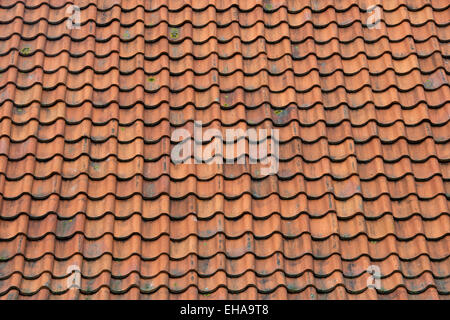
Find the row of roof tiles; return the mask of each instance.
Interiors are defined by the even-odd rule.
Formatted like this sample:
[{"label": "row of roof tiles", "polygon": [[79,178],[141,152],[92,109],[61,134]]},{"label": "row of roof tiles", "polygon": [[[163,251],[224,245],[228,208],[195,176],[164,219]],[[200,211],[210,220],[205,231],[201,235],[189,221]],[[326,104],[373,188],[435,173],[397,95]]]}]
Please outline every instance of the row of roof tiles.
[{"label": "row of roof tiles", "polygon": [[420,235],[424,236],[430,240],[438,240],[449,234],[450,226],[450,217],[446,215],[439,215],[435,220],[422,220],[421,215],[415,215],[405,220],[400,220],[389,214],[384,215],[376,220],[370,220],[360,214],[346,220],[341,220],[339,215],[330,213],[320,217],[314,218],[304,213],[298,216],[295,220],[287,219],[278,214],[274,214],[264,219],[258,219],[249,213],[245,213],[238,218],[230,219],[223,214],[217,214],[207,219],[200,219],[191,214],[180,220],[171,220],[168,215],[162,215],[153,220],[145,220],[140,214],[135,214],[125,219],[117,220],[113,214],[106,214],[100,218],[90,219],[83,214],[79,214],[69,219],[58,219],[58,215],[51,213],[40,219],[32,220],[25,214],[20,215],[17,219],[0,221],[0,235],[2,239],[11,240],[19,235],[25,235],[30,240],[39,240],[52,233],[59,239],[67,239],[78,233],[83,234],[88,240],[101,238],[107,234],[112,234],[114,239],[121,240],[129,238],[134,234],[140,234],[144,240],[154,240],[164,235],[169,235],[172,241],[181,241],[192,235],[196,235],[203,239],[209,239],[223,233],[228,239],[237,239],[243,236],[251,229],[256,239],[266,238],[278,233],[288,239],[298,237],[304,234],[310,234],[313,239],[320,240],[336,235],[345,240],[356,238],[361,234],[367,235],[369,239],[378,241],[392,235],[401,240],[410,240]]},{"label": "row of roof tiles", "polygon": [[[228,180],[235,179],[249,173],[255,179],[264,177],[258,171],[262,165],[254,164],[247,165],[241,164],[226,164],[220,165],[198,164],[190,164],[178,165],[171,163],[168,155],[160,158],[156,161],[145,161],[141,156],[128,161],[120,161],[111,155],[104,161],[93,161],[85,154],[74,160],[66,160],[60,154],[41,162],[33,156],[29,155],[19,161],[9,160],[4,156],[0,156],[0,167],[7,180],[18,180],[23,178],[27,175],[32,175],[38,179],[47,179],[54,175],[59,175],[64,179],[73,179],[83,174],[87,174],[92,179],[103,179],[110,175],[114,175],[121,179],[129,179],[140,175],[147,179],[153,180],[168,174],[172,180],[182,180],[194,175],[200,181],[212,179],[219,175]],[[446,179],[450,178],[450,164],[433,156],[421,162],[414,162],[409,158],[403,157],[395,162],[388,162],[379,157],[366,162],[359,163],[353,154],[341,162],[336,162],[329,158],[322,158],[316,162],[308,162],[298,156],[289,160],[280,162],[277,176],[281,179],[291,178],[299,174],[303,176],[308,180],[316,180],[329,175],[335,180],[347,179],[354,175],[359,176],[360,181],[369,181],[379,176],[385,176],[388,180],[396,181],[408,175],[413,175],[417,181],[427,180],[436,175]],[[249,163],[249,159],[238,158],[241,162]]]},{"label": "row of roof tiles", "polygon": [[[119,7],[124,11],[128,11],[138,7],[142,7],[149,11],[158,11],[162,9],[167,8],[172,11],[178,11],[186,7],[190,7],[198,11],[203,11],[211,7],[215,8],[220,11],[229,10],[235,7],[242,11],[247,11],[259,6],[264,7],[265,11],[270,12],[276,11],[279,7],[284,7],[288,8],[290,12],[297,12],[309,8],[313,10],[322,12],[329,8],[334,8],[339,11],[346,11],[356,6],[362,10],[368,10],[374,5],[378,5],[382,7],[384,12],[396,11],[404,7],[412,11],[420,10],[425,7],[430,7],[438,11],[447,9],[450,6],[446,0],[394,0],[387,2],[376,0],[333,0],[329,1],[313,0],[309,1],[287,0],[251,0],[247,1],[235,0],[189,0],[185,1],[177,0],[159,0],[148,2],[141,0],[134,0],[123,3],[119,0],[78,0],[77,5],[81,8],[85,8],[92,5],[101,11],[107,10],[115,6]],[[67,6],[73,4],[73,1],[61,0],[50,0],[46,1],[36,0],[31,0],[26,2],[26,8],[39,8],[43,6],[48,6],[55,9]],[[25,3],[21,0],[5,0],[1,7],[9,8],[14,6],[19,3]]]},{"label": "row of roof tiles", "polygon": [[360,213],[369,219],[378,219],[386,214],[391,214],[397,219],[408,219],[415,215],[420,215],[425,220],[434,219],[449,211],[446,195],[439,195],[430,199],[419,199],[416,194],[410,195],[400,201],[392,201],[386,193],[375,199],[363,199],[360,194],[344,200],[336,199],[330,194],[317,198],[308,198],[306,194],[302,193],[291,199],[283,199],[276,195],[256,199],[247,193],[238,198],[232,199],[226,199],[222,193],[207,199],[200,199],[192,194],[180,199],[171,199],[166,193],[155,199],[143,199],[141,195],[134,195],[126,199],[118,199],[110,193],[101,199],[88,198],[85,194],[80,194],[72,199],[62,199],[55,195],[51,195],[47,198],[41,199],[32,198],[30,194],[24,194],[18,199],[2,199],[2,218],[6,220],[16,219],[22,212],[33,218],[39,219],[51,213],[57,213],[61,219],[69,219],[82,212],[89,218],[95,219],[110,213],[114,214],[118,219],[125,219],[136,213],[141,214],[144,219],[154,219],[162,215],[168,215],[176,219],[183,219],[191,213],[202,219],[211,219],[215,214],[223,213],[227,218],[235,219],[249,212],[258,219],[264,219],[274,214],[279,214],[286,219],[295,219],[305,212],[312,217],[319,217],[335,211],[339,219],[349,219]]},{"label": "row of roof tiles", "polygon": [[[14,131],[15,125],[38,121],[43,128],[58,121],[58,127],[62,126],[61,119],[68,128],[73,128],[83,122],[85,126],[89,126],[100,133],[107,128],[113,129],[117,125],[117,134],[126,136],[134,131],[129,129],[144,125],[154,127],[162,122],[170,122],[172,127],[191,126],[194,121],[201,122],[203,126],[210,126],[220,124],[224,126],[243,126],[242,122],[249,126],[258,126],[269,121],[279,129],[285,125],[295,126],[300,125],[310,131],[311,127],[322,122],[331,130],[337,126],[361,127],[372,122],[380,127],[393,126],[398,129],[398,121],[402,122],[402,129],[427,123],[433,127],[447,125],[449,118],[449,101],[439,104],[434,108],[430,107],[426,101],[419,101],[411,107],[407,108],[395,102],[385,107],[376,107],[372,101],[368,101],[360,106],[354,107],[347,105],[344,100],[334,108],[325,108],[321,102],[302,107],[292,104],[283,109],[276,108],[266,103],[250,109],[241,102],[230,108],[224,108],[218,103],[212,103],[208,108],[198,108],[192,103],[187,104],[182,108],[171,108],[168,102],[162,101],[157,106],[151,107],[140,102],[129,108],[124,108],[113,101],[105,107],[95,107],[88,101],[78,106],[70,106],[61,101],[49,106],[41,106],[39,102],[34,102],[25,107],[16,106],[10,101],[6,101],[0,110],[0,118],[4,126],[10,126]],[[163,132],[160,137],[170,134]],[[106,136],[110,136],[108,132],[104,132]],[[118,128],[124,126],[124,131]],[[93,133],[94,138],[99,134]]]},{"label": "row of roof tiles", "polygon": [[[144,23],[148,27],[156,26],[160,24],[175,26],[180,26],[184,24],[190,24],[195,27],[204,27],[211,23],[221,26],[227,26],[235,22],[242,26],[250,27],[261,21],[266,27],[274,27],[286,22],[291,27],[296,28],[310,22],[317,27],[325,27],[331,24],[346,27],[357,21],[361,22],[365,25],[373,25],[366,23],[375,13],[373,9],[369,11],[353,5],[346,10],[340,10],[334,7],[328,7],[323,11],[317,11],[309,7],[305,7],[301,10],[293,11],[284,6],[268,12],[262,5],[256,6],[249,11],[245,11],[235,6],[225,10],[220,10],[210,5],[202,11],[190,6],[185,6],[176,11],[166,6],[161,7],[158,11],[152,11],[142,6],[137,6],[132,9],[124,10],[118,6],[113,6],[107,9],[102,9],[93,5],[80,8],[79,23],[80,27],[93,23],[99,28],[110,24],[115,21],[119,22],[121,26],[132,26],[138,23]],[[40,21],[48,22],[50,28],[61,28],[61,24],[68,19],[67,9],[74,4],[69,2],[61,7],[53,7],[45,2],[38,8],[29,6],[23,2],[17,2],[11,6],[0,4],[0,13],[4,18],[2,23],[11,23],[16,20],[21,20],[28,24],[34,24]],[[430,21],[442,26],[448,25],[445,9],[449,7],[436,8],[426,4],[420,8],[414,8],[406,6],[401,6],[396,10],[388,11],[385,4],[374,1],[371,5],[378,4],[381,15],[379,20],[387,26],[396,26],[405,21],[415,26],[422,25]]]}]

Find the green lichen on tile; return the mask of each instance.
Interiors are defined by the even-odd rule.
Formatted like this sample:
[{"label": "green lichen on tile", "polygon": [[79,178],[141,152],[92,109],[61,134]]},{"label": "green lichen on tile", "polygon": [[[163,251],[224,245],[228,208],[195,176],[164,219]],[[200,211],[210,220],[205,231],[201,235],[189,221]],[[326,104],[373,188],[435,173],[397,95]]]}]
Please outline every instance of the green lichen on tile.
[{"label": "green lichen on tile", "polygon": [[287,287],[288,291],[291,292],[296,292],[300,291],[300,288],[294,284],[288,284]]},{"label": "green lichen on tile", "polygon": [[145,292],[148,292],[152,290],[153,288],[153,287],[152,283],[146,283],[142,286],[141,290]]},{"label": "green lichen on tile", "polygon": [[130,38],[130,34],[129,30],[125,30],[124,32],[124,36],[123,37],[127,39]]},{"label": "green lichen on tile", "polygon": [[275,112],[274,113],[279,116],[280,115],[281,115],[286,112],[284,111],[286,110],[278,109],[273,111]]},{"label": "green lichen on tile", "polygon": [[31,48],[29,47],[23,47],[20,51],[21,54],[24,55],[29,55],[31,52]]},{"label": "green lichen on tile", "polygon": [[148,77],[147,80],[149,82],[155,82],[156,78],[155,80],[155,77]]},{"label": "green lichen on tile", "polygon": [[96,171],[98,171],[100,167],[101,166],[97,163],[91,162],[91,167]]},{"label": "green lichen on tile", "polygon": [[3,249],[0,253],[0,261],[5,261],[7,260],[9,255],[8,251],[4,250]]},{"label": "green lichen on tile", "polygon": [[265,3],[264,8],[265,10],[269,11],[273,9],[273,5],[269,2],[267,3]]},{"label": "green lichen on tile", "polygon": [[170,28],[169,35],[171,39],[175,39],[179,37],[180,31],[178,28]]},{"label": "green lichen on tile", "polygon": [[433,81],[432,79],[428,79],[424,84],[425,88],[428,89],[433,89],[434,85]]},{"label": "green lichen on tile", "polygon": [[210,296],[212,294],[210,293],[209,291],[208,293],[209,289],[208,287],[205,287],[200,294],[206,297]]}]

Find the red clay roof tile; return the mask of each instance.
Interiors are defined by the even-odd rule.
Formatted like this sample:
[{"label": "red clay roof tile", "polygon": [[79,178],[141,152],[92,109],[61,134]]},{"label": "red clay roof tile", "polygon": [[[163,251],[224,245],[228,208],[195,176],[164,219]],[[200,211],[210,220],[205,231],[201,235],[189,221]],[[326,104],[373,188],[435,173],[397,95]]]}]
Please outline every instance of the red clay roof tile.
[{"label": "red clay roof tile", "polygon": [[[346,1],[251,0],[189,1],[77,1],[80,11],[80,28],[68,29],[67,0],[4,0],[0,6],[0,290],[3,299],[448,299],[450,284],[449,145],[450,92],[449,81],[449,4],[446,0]],[[171,135],[179,128],[192,135],[184,143],[194,140],[194,121],[202,122],[202,130],[214,129],[202,147],[222,146],[224,159],[242,159],[244,164],[176,164],[170,156],[176,142]],[[279,144],[279,167],[276,175],[264,176],[261,163],[252,164],[251,137],[244,139],[239,153],[228,154],[227,145],[238,146],[238,139],[226,136],[227,130],[268,129],[267,142]],[[75,265],[81,272],[80,290],[70,290],[66,283]],[[381,287],[368,289],[369,269],[379,267]],[[380,15],[377,28],[370,28],[374,3]]]}]

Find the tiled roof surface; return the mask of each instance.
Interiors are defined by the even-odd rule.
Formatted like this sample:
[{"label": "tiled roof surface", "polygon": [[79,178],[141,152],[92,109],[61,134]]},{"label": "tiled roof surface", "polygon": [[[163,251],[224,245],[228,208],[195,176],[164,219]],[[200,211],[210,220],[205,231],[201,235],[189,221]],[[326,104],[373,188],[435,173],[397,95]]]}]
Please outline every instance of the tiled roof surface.
[{"label": "tiled roof surface", "polygon": [[[448,0],[337,1],[252,0],[183,1],[55,0],[1,0],[0,11],[0,297],[4,299],[99,299],[183,299],[412,299],[417,298],[448,299],[450,292],[449,138],[450,90],[448,81],[450,48],[450,6]],[[202,121],[204,128],[226,129],[275,128],[279,130],[279,172],[262,178],[256,164],[176,164],[171,161],[171,134],[180,127],[192,132],[195,120]],[[369,265],[381,269],[381,288],[368,288]],[[80,28],[67,28],[71,4],[80,7]],[[378,28],[369,28],[372,4],[382,9]],[[77,265],[81,274],[80,290],[68,289],[68,279],[77,278]]]}]

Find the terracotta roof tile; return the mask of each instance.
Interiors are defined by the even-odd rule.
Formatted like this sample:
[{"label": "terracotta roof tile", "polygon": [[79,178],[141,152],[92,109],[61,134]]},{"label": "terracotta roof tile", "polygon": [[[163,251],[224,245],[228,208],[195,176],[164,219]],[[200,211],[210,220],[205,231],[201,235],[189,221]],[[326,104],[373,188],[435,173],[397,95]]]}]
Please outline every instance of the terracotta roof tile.
[{"label": "terracotta roof tile", "polygon": [[[4,0],[0,6],[0,299],[447,299],[450,291],[449,138],[450,98],[449,75],[449,3],[443,0],[343,1],[252,0],[248,1],[152,1],[78,0],[80,28],[68,29],[70,2],[63,0]],[[229,160],[242,160],[242,164],[176,164],[170,155],[178,141],[172,135],[181,129],[190,134],[183,144],[195,143],[195,121],[202,122],[202,131],[215,130],[202,142],[204,148],[223,148],[222,156]],[[251,145],[258,141],[280,146],[276,157],[279,167],[275,175],[263,175],[263,163],[252,163]],[[268,129],[267,137],[228,138],[226,130]],[[80,290],[69,290],[67,283],[75,267],[81,274]],[[369,288],[371,268],[379,268],[380,287]],[[379,12],[376,28],[371,27],[375,9]],[[226,148],[240,146],[237,154]]]}]

